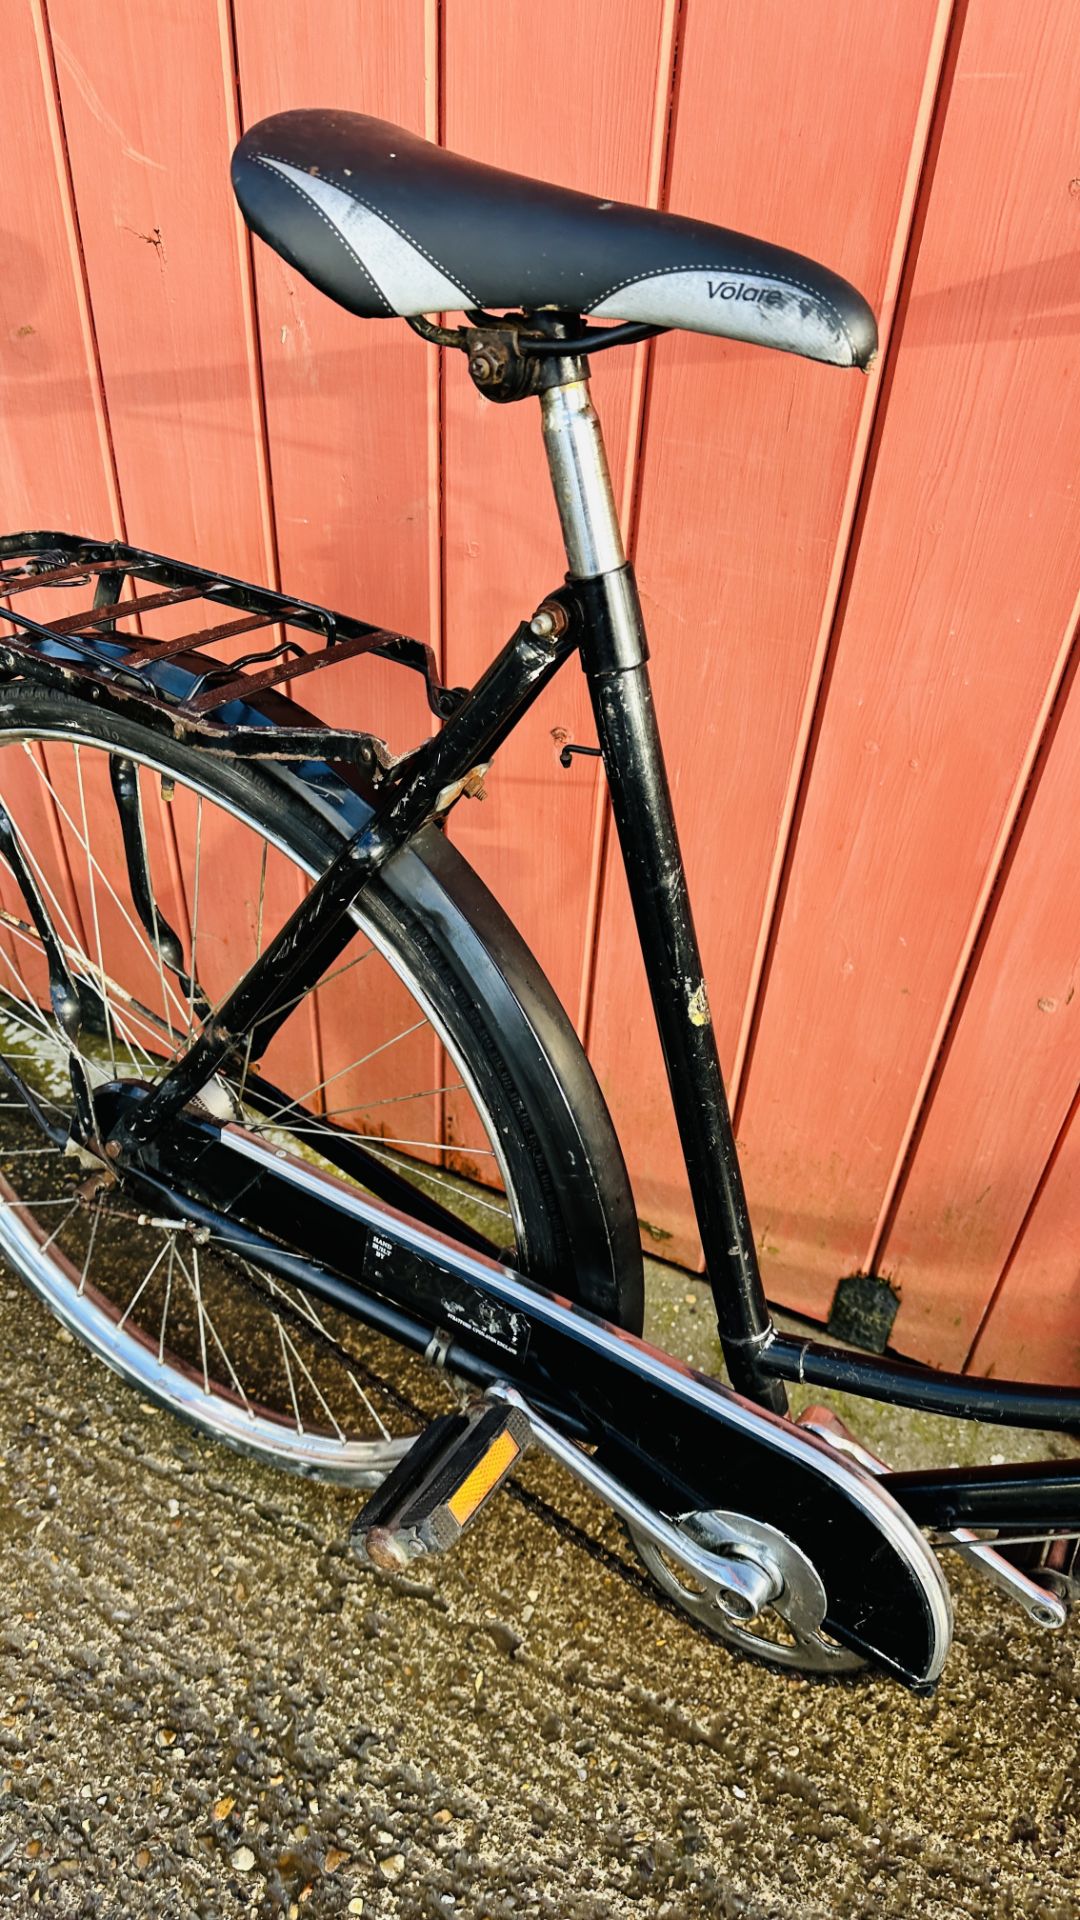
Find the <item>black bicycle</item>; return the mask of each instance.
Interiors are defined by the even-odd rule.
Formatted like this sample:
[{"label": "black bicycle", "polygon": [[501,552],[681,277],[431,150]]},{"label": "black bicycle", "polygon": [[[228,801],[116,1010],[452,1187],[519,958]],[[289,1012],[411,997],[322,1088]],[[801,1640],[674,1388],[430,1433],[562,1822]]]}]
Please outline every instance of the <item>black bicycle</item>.
[{"label": "black bicycle", "polygon": [[[232,180],[249,226],[327,294],[360,316],[403,316],[427,340],[464,351],[477,390],[502,404],[537,397],[570,570],[469,689],[443,686],[430,649],[409,637],[130,546],[49,532],[0,541],[8,636],[0,652],[0,1250],[73,1332],[144,1394],[264,1461],[376,1489],[355,1526],[356,1549],[380,1567],[451,1546],[533,1443],[555,1455],[622,1517],[660,1589],[726,1639],[779,1663],[832,1673],[873,1661],[915,1688],[933,1684],[949,1651],[952,1612],[939,1554],[961,1552],[1047,1628],[1065,1622],[1080,1515],[1080,1470],[1073,1462],[891,1474],[822,1408],[790,1420],[784,1381],[796,1379],[955,1416],[1064,1431],[1080,1425],[1080,1393],[950,1375],[782,1334],[772,1325],[757,1266],[651,699],[640,601],[621,541],[587,370],[591,354],[681,326],[863,369],[877,349],[873,314],[856,290],[816,263],[721,228],[565,191],[473,163],[385,123],[347,113],[293,112],[256,125],[236,148]],[[730,1388],[642,1344],[643,1264],[627,1172],[601,1094],[566,1016],[516,932],[442,830],[542,688],[576,654],[586,676],[717,1313]],[[373,733],[321,725],[283,687],[362,655],[418,674],[439,728],[402,756]]]}]

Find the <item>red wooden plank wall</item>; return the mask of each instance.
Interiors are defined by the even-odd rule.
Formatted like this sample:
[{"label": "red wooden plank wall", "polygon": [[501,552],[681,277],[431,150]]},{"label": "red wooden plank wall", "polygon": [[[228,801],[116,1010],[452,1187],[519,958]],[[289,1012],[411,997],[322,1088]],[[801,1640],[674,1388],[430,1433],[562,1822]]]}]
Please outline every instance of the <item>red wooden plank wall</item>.
[{"label": "red wooden plank wall", "polygon": [[[487,160],[760,232],[832,263],[863,287],[881,313],[883,353],[865,382],[788,358],[683,335],[598,362],[595,385],[651,629],[656,684],[718,1026],[771,1293],[821,1318],[842,1275],[873,1270],[899,1288],[898,1346],[946,1364],[1080,1379],[1080,855],[1076,445],[1080,444],[1080,185],[1074,133],[1080,50],[1072,0],[915,0],[886,10],[827,0],[609,0],[513,9],[484,0],[326,0],[311,10],[272,0],[5,0],[0,522],[108,531],[345,606],[431,639],[453,683],[470,678],[561,570],[533,409],[495,410],[400,325],[355,323],[243,232],[228,190],[227,155],[240,126],[287,105],[341,104],[388,117]],[[580,681],[571,671],[550,690],[499,763],[488,803],[455,816],[458,839],[521,924],[579,1025],[623,1133],[648,1246],[692,1264],[699,1258],[622,882],[594,762],[559,770],[553,730],[592,738]],[[322,684],[321,697],[403,742],[428,723],[415,689],[368,662]],[[303,1041],[329,1070],[348,1041],[327,1004]]]}]

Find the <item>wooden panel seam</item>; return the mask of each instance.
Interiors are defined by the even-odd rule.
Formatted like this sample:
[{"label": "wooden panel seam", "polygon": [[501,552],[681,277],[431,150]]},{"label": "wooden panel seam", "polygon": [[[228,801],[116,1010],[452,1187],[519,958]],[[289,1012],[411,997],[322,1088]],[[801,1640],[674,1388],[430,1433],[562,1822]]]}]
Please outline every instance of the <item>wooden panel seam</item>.
[{"label": "wooden panel seam", "polygon": [[[645,205],[662,208],[667,202],[677,111],[678,82],[687,0],[663,0],[657,48],[657,67]],[[584,1046],[589,1048],[601,935],[601,906],[611,838],[610,800],[604,768],[598,761],[594,785],[588,901],[582,944],[582,968],[576,1024]],[[630,561],[635,553],[645,455],[655,340],[633,348],[628,429],[623,469],[618,488],[619,515]]]},{"label": "wooden panel seam", "polygon": [[[247,370],[249,399],[256,450],[261,531],[268,585],[280,590],[279,546],[274,511],[272,469],[253,263],[251,236],[238,206],[234,202],[233,214],[244,321],[244,347]],[[230,149],[237,144],[242,131],[239,61],[233,0],[216,0],[225,115]]]},{"label": "wooden panel seam", "polygon": [[[428,515],[428,642],[432,646],[443,683],[447,681],[446,508],[445,361],[449,348],[426,347],[427,436],[426,442]],[[424,102],[426,139],[444,146],[446,21],[443,0],[425,0],[424,27]],[[439,1163],[447,1165],[448,1096],[445,1090],[451,1079],[447,1051],[436,1030],[432,1033],[432,1057],[434,1097],[434,1138],[443,1145]],[[439,723],[429,715],[429,731],[434,734]],[[450,317],[441,313],[438,320],[445,325]]]},{"label": "wooden panel seam", "polygon": [[[244,352],[255,455],[261,540],[268,583],[276,590],[281,590],[280,547],[275,516],[272,463],[251,236],[237,203],[233,204],[233,220],[243,320]],[[242,94],[237,33],[233,0],[216,0],[224,108],[230,153],[242,134]],[[306,1010],[313,1055],[320,1083],[324,1080],[326,1071],[318,995],[312,994]],[[167,829],[172,839],[177,871],[182,872],[174,819],[166,812]],[[275,642],[284,640],[284,630],[276,624],[272,631]],[[292,698],[292,688],[286,688],[287,697]]]},{"label": "wooden panel seam", "polygon": [[781,917],[815,756],[815,750],[858,552],[887,412],[893,372],[903,336],[903,323],[917,262],[924,214],[929,197],[967,9],[967,0],[939,0],[886,277],[877,361],[869,376],[858,425],[816,643],[790,769],[731,1074],[729,1093],[736,1130],[741,1120]]},{"label": "wooden panel seam", "polygon": [[[909,1115],[884,1192],[865,1258],[865,1271],[875,1272],[901,1201],[922,1129],[970,983],[976,969],[1007,870],[1030,808],[1070,666],[1080,645],[1080,593],[1070,615],[984,874]],[[1010,1250],[993,1295],[995,1299],[1013,1257]],[[1045,1173],[1037,1183],[1036,1192],[1041,1191]],[[986,1314],[972,1343],[977,1342]]]},{"label": "wooden panel seam", "polygon": [[[37,49],[58,193],[68,242],[69,259],[95,419],[95,425],[114,537],[127,538],[119,479],[111,431],[67,141],[51,31],[45,0],[31,0],[30,9]],[[56,799],[48,775],[48,763],[43,749],[38,748],[38,759],[46,774],[46,801],[53,837],[68,890],[69,921],[84,950],[88,950],[82,916]],[[81,533],[98,531],[82,528]]]},{"label": "wooden panel seam", "polygon": [[998,1279],[987,1301],[971,1340],[962,1370],[969,1371],[975,1353],[1022,1249],[1029,1226],[1067,1140],[1072,1126],[1080,1113],[1080,1086],[1078,1086],[1056,1137],[1004,1262]]},{"label": "wooden panel seam", "polygon": [[[30,0],[30,10],[38,53],[57,183],[68,244],[71,269],[88,373],[105,484],[112,517],[112,534],[122,539],[127,538],[121,492],[109,420],[102,371],[71,168],[50,24],[45,0]],[[79,529],[83,532],[97,533],[97,529]]]},{"label": "wooden panel seam", "polygon": [[[445,469],[444,372],[445,354],[452,349],[427,348],[428,435],[427,440],[429,516],[429,642],[433,648],[442,678],[446,676],[445,503]],[[445,22],[443,0],[425,0],[425,26],[424,47],[425,137],[441,147],[444,143]],[[432,715],[432,731],[438,724]]]}]

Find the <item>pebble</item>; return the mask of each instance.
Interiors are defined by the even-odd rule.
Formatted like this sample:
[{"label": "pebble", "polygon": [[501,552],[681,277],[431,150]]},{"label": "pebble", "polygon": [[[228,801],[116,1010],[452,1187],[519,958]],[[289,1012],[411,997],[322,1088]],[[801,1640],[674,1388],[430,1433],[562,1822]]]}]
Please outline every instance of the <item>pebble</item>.
[{"label": "pebble", "polygon": [[364,1900],[360,1897],[354,1897],[348,1904],[347,1910],[349,1914],[356,1915],[362,1915],[364,1911]]},{"label": "pebble", "polygon": [[405,1863],[403,1855],[399,1853],[387,1857],[379,1862],[379,1869],[385,1879],[395,1881],[399,1878],[404,1870]]},{"label": "pebble", "polygon": [[248,1846],[240,1846],[231,1857],[231,1864],[238,1872],[245,1873],[252,1871],[255,1865],[255,1855]]}]

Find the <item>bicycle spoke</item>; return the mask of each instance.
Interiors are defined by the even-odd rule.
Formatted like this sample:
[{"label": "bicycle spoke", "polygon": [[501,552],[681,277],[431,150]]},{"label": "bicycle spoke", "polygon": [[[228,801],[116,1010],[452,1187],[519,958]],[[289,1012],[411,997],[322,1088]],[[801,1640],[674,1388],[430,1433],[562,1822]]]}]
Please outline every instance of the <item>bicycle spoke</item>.
[{"label": "bicycle spoke", "polygon": [[[294,1299],[292,1295],[286,1293],[280,1282],[268,1273],[265,1280],[274,1294],[286,1301],[311,1322],[324,1337],[330,1337],[312,1302],[301,1293]],[[350,1368],[345,1367],[346,1375],[384,1439],[389,1440],[391,1435],[382,1418]],[[240,1263],[253,1278],[259,1278],[248,1262]]]},{"label": "bicycle spoke", "polygon": [[321,1117],[326,1120],[359,1111],[367,1112],[392,1104],[398,1104],[467,1090],[464,1081],[460,1081],[411,1093],[384,1097],[353,1106],[333,1109],[325,1109]]},{"label": "bicycle spoke", "polygon": [[[452,1181],[441,1177],[425,1164],[409,1168],[421,1182],[443,1188],[461,1200],[461,1189]],[[508,1205],[483,1199],[470,1189],[468,1196],[470,1207],[479,1207],[486,1211],[495,1213],[505,1220],[510,1220],[510,1210]],[[391,1167],[397,1164],[392,1155],[379,1155],[378,1150],[369,1144],[366,1150],[378,1158],[384,1158]]]},{"label": "bicycle spoke", "polygon": [[[47,897],[51,915],[62,924],[66,931],[70,945],[68,950],[83,951],[69,918],[34,853],[31,845],[25,836],[9,802],[7,810],[24,849],[27,861],[33,873],[35,880],[43,895]],[[43,777],[36,761],[32,761],[39,777]]]},{"label": "bicycle spoke", "polygon": [[55,1016],[72,1038],[77,1031],[81,1020],[81,1006],[62,945],[40,891],[35,882],[12,818],[6,807],[0,802],[0,850],[18,886],[36,931],[49,976],[50,998]]},{"label": "bicycle spoke", "polygon": [[[339,1142],[367,1144],[375,1142],[385,1147],[416,1148],[440,1152],[444,1151],[444,1143],[439,1141],[396,1137],[379,1134],[367,1134],[349,1130],[335,1135],[331,1129],[326,1127],[320,1129],[317,1124],[302,1127],[288,1125],[276,1128],[266,1125],[250,1127],[250,1131],[257,1134],[276,1132],[318,1137],[320,1133],[325,1137]],[[468,1153],[494,1157],[493,1149],[470,1146]]]},{"label": "bicycle spoke", "polygon": [[[97,861],[68,810],[25,742],[24,747],[30,762],[57,809],[71,830],[77,842],[104,888],[111,898],[150,963],[154,965],[154,955],[142,930],[133,919],[104,870]],[[182,1018],[187,1019],[187,1008],[170,982],[166,981],[169,994]]]},{"label": "bicycle spoke", "polygon": [[[70,944],[54,936],[61,961],[73,964],[99,1000],[108,1020],[109,990],[116,985],[101,966],[96,966],[76,939],[70,922],[36,861],[30,856],[28,863],[34,869],[37,879],[48,893],[54,911],[58,913],[70,937]],[[34,952],[48,954],[50,940],[40,925],[36,935],[30,928],[5,911],[1,917],[14,936],[30,946]],[[17,975],[23,988],[27,1006],[37,1006],[23,978]],[[134,1063],[134,1051],[126,1036],[121,1035]],[[49,964],[52,975],[55,961]]]},{"label": "bicycle spoke", "polygon": [[191,1283],[194,1291],[198,1322],[200,1349],[204,1386],[204,1391],[208,1394],[210,1390],[205,1337],[205,1313],[203,1304],[201,1278],[197,1247],[192,1246],[192,1264],[194,1271],[194,1278],[190,1274],[183,1256],[177,1247],[177,1258],[182,1271]]},{"label": "bicycle spoke", "polygon": [[[251,1414],[250,1403],[225,1347],[218,1333],[204,1298],[200,1280],[198,1286],[193,1282],[182,1257],[177,1254],[181,1268],[189,1282],[200,1320],[200,1327],[204,1321],[224,1363],[232,1384],[246,1411]],[[193,1248],[193,1261],[197,1277],[199,1273],[197,1250]],[[206,1373],[205,1349],[204,1351],[204,1378]]]},{"label": "bicycle spoke", "polygon": [[[103,974],[104,970],[96,886],[94,874],[95,861],[91,861],[89,847],[89,829],[81,759],[81,748],[77,743],[73,750],[87,856],[87,868],[95,946],[97,950],[99,972]],[[110,1001],[106,992],[103,998],[103,1007],[110,1058],[114,1079],[117,1073]]]},{"label": "bicycle spoke", "polygon": [[[23,989],[27,1011],[33,1014],[45,1038],[66,1051],[76,1113],[82,1125],[93,1133],[97,1132],[93,1106],[93,1096],[90,1063],[69,1038],[58,1022],[54,1027],[47,1022],[33,999],[23,978],[6,952],[0,947],[0,954]],[[5,1017],[18,1020],[18,1016],[7,1012]]]},{"label": "bicycle spoke", "polygon": [[279,1322],[282,1338],[292,1353],[311,1388],[331,1423],[339,1439],[344,1440],[345,1434],[304,1360],[292,1337],[284,1331]]},{"label": "bicycle spoke", "polygon": [[[157,1015],[125,989],[110,975],[97,968],[83,950],[64,947],[68,959],[84,973],[88,983],[96,989],[100,982],[112,994],[114,1003],[120,1003],[124,1009],[122,1017],[138,1025],[154,1039],[160,1042],[166,1033],[173,1042],[177,1037],[167,1018]],[[29,938],[24,930],[17,926],[11,926],[16,937]],[[174,1046],[172,1058],[178,1050]],[[149,1054],[142,1050],[149,1060]],[[36,944],[30,939],[29,944]]]},{"label": "bicycle spoke", "polygon": [[426,1015],[413,1025],[402,1030],[364,1055],[316,1084],[294,1100],[287,1101],[272,1114],[264,1117],[264,1124],[270,1124],[276,1116],[298,1106],[302,1106],[310,1099],[323,1092],[325,1088],[341,1078],[365,1065],[371,1060],[423,1028],[428,1023]]},{"label": "bicycle spoke", "polygon": [[164,1358],[166,1326],[171,1302],[173,1279],[176,1256],[175,1240],[169,1243],[169,1263],[166,1275],[166,1288],[160,1324],[158,1347],[158,1363],[162,1366]]},{"label": "bicycle spoke", "polygon": [[[264,840],[262,845],[257,912],[255,958],[256,963],[261,957],[262,951],[265,891],[268,849],[268,843]],[[241,1102],[249,1073],[254,1043],[255,1031],[254,1026],[248,1036],[240,1079],[238,1095]]]},{"label": "bicycle spoke", "polygon": [[282,1357],[285,1365],[289,1391],[291,1400],[298,1434],[304,1432],[299,1410],[292,1370],[285,1341],[284,1331],[279,1316],[273,1315],[280,1342]]},{"label": "bicycle spoke", "polygon": [[[67,1124],[69,1115],[66,1109],[44,1094],[32,1090],[10,1065],[10,1056],[0,1055],[0,1074],[8,1087],[14,1087],[20,1097],[13,1101],[0,1101],[0,1108],[13,1112],[19,1111],[24,1117],[28,1114],[48,1131],[37,1109],[49,1108]],[[15,1014],[10,1007],[0,1006],[0,1021],[19,1027],[37,1043],[38,1030]],[[36,1050],[26,1055],[20,1054],[13,1057],[28,1058],[36,1065],[40,1065],[40,1051]]]},{"label": "bicycle spoke", "polygon": [[167,1253],[169,1243],[165,1242],[144,1276],[138,1288],[125,1309],[118,1323],[118,1330],[122,1329]]},{"label": "bicycle spoke", "polygon": [[[43,1254],[52,1245],[74,1214],[79,1211],[82,1203],[77,1197],[74,1202],[70,1202],[68,1211],[43,1243],[40,1250]],[[33,1204],[41,1204],[39,1201]]]},{"label": "bicycle spoke", "polygon": [[[113,1032],[127,1050],[133,1066],[138,1064],[137,1055],[141,1055],[141,1064],[156,1072],[163,1065],[129,1031],[129,1025],[138,1025],[155,1040],[160,1040],[162,1032],[152,1023],[156,1017],[116,983],[102,966],[96,963],[79,947],[60,941],[59,946],[63,955],[77,970],[78,975],[93,989],[103,1008],[109,1008]],[[19,939],[37,953],[43,953],[43,943],[26,925],[7,912],[0,914],[0,921]],[[36,1005],[25,982],[18,974],[28,1005]],[[176,1036],[165,1014],[165,1029],[174,1043]],[[116,998],[127,1003],[122,1013],[115,1003]],[[176,1049],[174,1044],[170,1058],[175,1057]],[[139,1013],[133,1011],[138,1005]]]},{"label": "bicycle spoke", "polygon": [[8,1200],[0,1201],[0,1206],[5,1210],[21,1210],[25,1211],[36,1210],[45,1207],[66,1206],[71,1209],[70,1194],[55,1198],[33,1199],[18,1197]]},{"label": "bicycle spoke", "polygon": [[372,1402],[352,1371],[346,1368],[346,1375],[367,1412],[378,1427],[382,1437],[388,1441],[391,1439],[391,1434]]},{"label": "bicycle spoke", "polygon": [[19,1015],[5,1010],[5,1017],[13,1019],[26,1030],[40,1032],[53,1044],[62,1051],[71,1051],[71,1043],[58,1027],[51,1025],[41,1011],[16,965],[4,948],[0,945],[0,957],[13,975],[24,996],[20,1003],[31,1016],[31,1023]]},{"label": "bicycle spoke", "polygon": [[[93,1133],[97,1131],[94,1119],[90,1064],[77,1048],[59,1023],[51,1024],[45,1017],[16,966],[7,953],[0,947],[0,955],[22,989],[23,998],[20,1003],[31,1017],[28,1022],[8,1007],[1,1009],[2,1017],[18,1026],[36,1039],[38,1035],[67,1059],[68,1075],[75,1111],[82,1127]],[[58,1113],[65,1111],[44,1095],[31,1094],[25,1104],[30,1111],[31,1104],[48,1106]],[[26,1056],[40,1065],[40,1052]]]},{"label": "bicycle spoke", "polygon": [[[43,1037],[81,1062],[84,1070],[88,1070],[91,1064],[87,1057],[75,1048],[59,1026],[50,1025],[41,1012],[22,976],[4,949],[0,948],[0,955],[23,989],[25,1008],[34,1018],[34,1031],[40,1031]],[[14,1020],[29,1031],[28,1024],[8,1009],[0,1009],[0,1017]],[[135,1063],[135,1047],[117,1027],[118,1032],[129,1052],[133,1066]],[[152,1067],[156,1065],[145,1049],[140,1046],[145,1062]]]},{"label": "bicycle spoke", "polygon": [[[375,946],[369,946],[364,952],[321,977],[314,987],[306,986],[282,1004],[280,1011],[282,1015],[292,1010],[311,994],[318,993],[379,951]],[[209,1019],[213,1020],[220,1012],[234,989],[231,985],[209,1009]]]},{"label": "bicycle spoke", "polygon": [[197,974],[197,946],[201,880],[203,798],[201,794],[197,797],[196,818],[193,908],[191,926],[191,945],[190,984],[187,1033],[190,1040],[194,1032]]},{"label": "bicycle spoke", "polygon": [[101,1216],[101,1204],[99,1199],[92,1219],[87,1249],[81,1272],[78,1293],[79,1297],[83,1296],[86,1286],[93,1255],[96,1237]]},{"label": "bicycle spoke", "polygon": [[40,939],[48,971],[50,1004],[58,1029],[69,1043],[69,1070],[78,1130],[85,1136],[96,1131],[89,1078],[74,1046],[83,1022],[84,1008],[54,925],[47,911],[44,900],[34,881],[12,818],[6,809],[0,804],[0,849],[19,887]]}]

